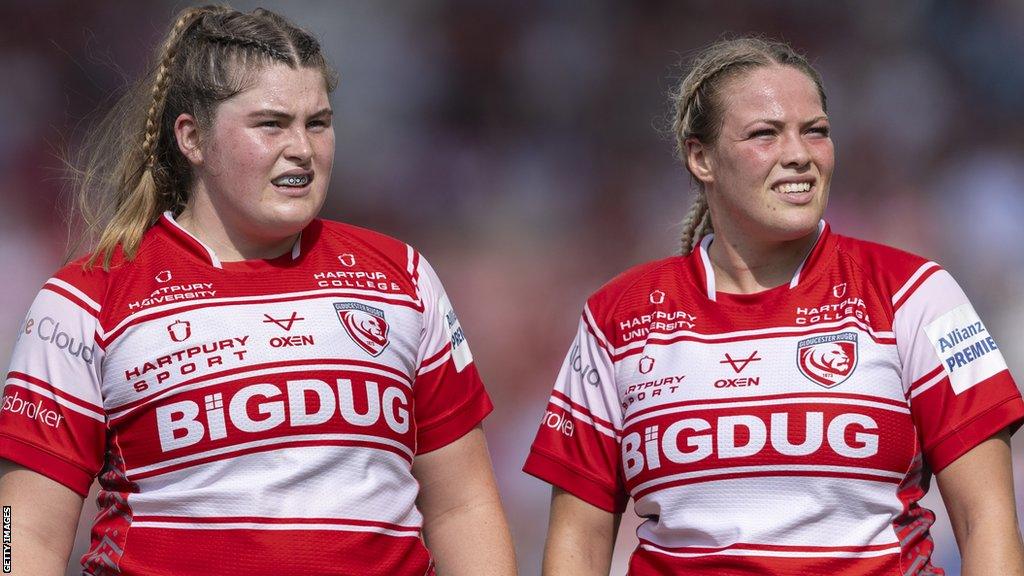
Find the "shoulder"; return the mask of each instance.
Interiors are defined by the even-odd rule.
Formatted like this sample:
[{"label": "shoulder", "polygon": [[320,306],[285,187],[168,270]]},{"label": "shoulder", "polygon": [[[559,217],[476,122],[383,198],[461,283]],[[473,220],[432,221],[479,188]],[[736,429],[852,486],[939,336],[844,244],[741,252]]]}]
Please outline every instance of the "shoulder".
[{"label": "shoulder", "polygon": [[591,295],[587,300],[587,309],[598,321],[609,319],[622,309],[635,307],[647,303],[651,297],[652,291],[675,287],[682,289],[685,271],[683,264],[689,256],[674,256],[644,263],[634,266],[621,273],[609,281]]},{"label": "shoulder", "polygon": [[890,296],[898,298],[901,291],[906,292],[912,285],[921,283],[930,275],[942,269],[940,265],[919,255],[887,245],[849,237],[837,235],[837,246],[840,257],[854,265],[868,278]]},{"label": "shoulder", "polygon": [[339,248],[354,248],[381,255],[395,262],[406,263],[412,256],[415,251],[409,244],[388,235],[372,230],[349,224],[330,220],[319,220],[322,240],[329,246],[335,246]]}]

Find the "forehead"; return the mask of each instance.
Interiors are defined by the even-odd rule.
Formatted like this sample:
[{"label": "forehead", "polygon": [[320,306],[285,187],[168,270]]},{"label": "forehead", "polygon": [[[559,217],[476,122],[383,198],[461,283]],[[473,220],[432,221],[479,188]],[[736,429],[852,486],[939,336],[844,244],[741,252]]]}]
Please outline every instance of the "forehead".
[{"label": "forehead", "polygon": [[249,87],[220,104],[221,112],[235,112],[244,114],[261,109],[271,109],[288,112],[293,114],[312,113],[330,106],[324,77],[320,69],[304,67],[293,69],[286,65],[275,63],[258,71]]},{"label": "forehead", "polygon": [[824,115],[821,100],[816,86],[813,80],[800,70],[789,66],[761,66],[728,81],[722,88],[724,111],[723,120],[726,125],[732,122],[749,122],[760,119],[781,121],[788,120],[803,120]]}]

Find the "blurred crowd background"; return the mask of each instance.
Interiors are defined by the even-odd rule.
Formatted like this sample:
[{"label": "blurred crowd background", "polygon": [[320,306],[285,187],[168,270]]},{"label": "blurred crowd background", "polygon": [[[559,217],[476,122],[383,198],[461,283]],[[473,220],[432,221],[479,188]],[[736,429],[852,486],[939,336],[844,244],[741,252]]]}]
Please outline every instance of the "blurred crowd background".
[{"label": "blurred crowd background", "polygon": [[[727,34],[757,32],[789,41],[815,63],[825,80],[838,160],[827,218],[838,232],[894,245],[939,261],[959,279],[1002,348],[1015,376],[1024,379],[1024,141],[1020,106],[1024,80],[1024,4],[1020,0],[861,2],[735,1],[351,1],[264,1],[319,36],[342,80],[333,97],[338,145],[333,181],[324,216],[380,230],[412,243],[428,256],[444,279],[496,407],[485,426],[524,576],[538,574],[548,512],[549,486],[519,472],[586,295],[630,265],[676,253],[679,224],[691,200],[690,178],[674,156],[667,97],[692,51]],[[153,50],[183,2],[1,1],[0,9],[0,257],[5,274],[0,319],[0,361],[5,367],[22,318],[40,285],[62,262],[67,239],[63,215],[61,152],[87,137],[88,118],[148,67]],[[958,575],[956,548],[936,489],[926,500],[938,512],[935,561]],[[623,574],[637,523],[630,510],[624,518],[613,574]],[[1024,490],[1024,441],[1016,440],[1017,501]],[[86,506],[80,547],[94,509]],[[233,4],[248,10],[258,5],[247,1]]]}]

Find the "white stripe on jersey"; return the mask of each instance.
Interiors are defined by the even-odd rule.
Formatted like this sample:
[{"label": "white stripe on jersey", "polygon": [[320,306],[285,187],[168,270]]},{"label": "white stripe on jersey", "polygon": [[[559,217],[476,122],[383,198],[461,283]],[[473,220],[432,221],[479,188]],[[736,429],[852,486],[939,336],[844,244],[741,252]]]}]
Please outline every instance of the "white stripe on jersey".
[{"label": "white stripe on jersey", "polygon": [[948,375],[944,370],[940,370],[935,376],[910,391],[910,395],[911,399],[915,398],[919,395],[931,388],[943,380]]},{"label": "white stripe on jersey", "polygon": [[847,317],[834,322],[814,324],[809,326],[793,326],[746,330],[730,332],[718,332],[711,334],[706,334],[688,330],[660,333],[651,333],[645,340],[639,340],[613,350],[613,355],[618,356],[635,349],[643,349],[648,343],[648,338],[669,339],[680,337],[692,338],[703,342],[716,342],[726,340],[745,340],[755,336],[767,335],[783,337],[788,336],[799,336],[813,333],[826,332],[832,329],[854,325],[870,335],[873,339],[892,339],[896,337],[893,331],[876,331],[861,320],[854,317]]},{"label": "white stripe on jersey", "polygon": [[713,238],[713,234],[708,234],[702,240],[700,244],[699,253],[704,269],[706,280],[706,289],[708,298],[712,301],[716,301],[716,288],[714,272],[707,252]]},{"label": "white stripe on jersey", "polygon": [[636,514],[658,517],[638,527],[637,534],[641,540],[668,549],[691,547],[725,548],[738,544],[754,546],[858,548],[879,548],[898,545],[899,540],[891,522],[904,511],[893,482],[826,476],[776,476],[769,479],[753,476],[665,487],[642,496],[635,503]]},{"label": "white stripe on jersey", "polygon": [[447,362],[451,357],[451,350],[449,349],[439,358],[433,362],[429,365],[421,368],[417,371],[417,376],[428,373]]},{"label": "white stripe on jersey", "polygon": [[589,415],[579,411],[574,408],[568,403],[552,395],[549,400],[552,403],[557,405],[572,415],[575,419],[591,425],[597,431],[605,435],[620,440],[620,434],[616,431],[593,420]]},{"label": "white stripe on jersey", "polygon": [[[208,306],[222,304],[270,304],[283,301],[310,300],[320,297],[358,297],[381,298],[401,302],[405,302],[415,306],[419,305],[419,301],[405,294],[382,293],[378,291],[349,288],[343,289],[327,288],[314,290],[266,295],[216,298],[208,298],[176,302],[148,308],[130,315],[126,317],[112,329],[100,333],[100,338],[105,341],[113,334],[117,333],[126,326],[135,322],[143,322],[146,318],[185,307]],[[109,346],[110,342],[105,343]]]},{"label": "white stripe on jersey", "polygon": [[644,420],[654,417],[692,411],[741,408],[746,407],[761,407],[778,405],[782,406],[798,404],[842,404],[876,408],[910,415],[910,407],[897,406],[893,404],[856,398],[817,395],[800,398],[789,397],[773,399],[758,399],[746,401],[742,399],[735,401],[725,401],[719,400],[713,403],[701,404],[678,405],[629,417],[624,421],[624,428]]},{"label": "white stripe on jersey", "polygon": [[369,532],[398,537],[419,537],[420,529],[411,527],[407,530],[398,530],[375,526],[356,524],[322,523],[299,523],[291,524],[273,523],[237,522],[196,523],[161,521],[143,521],[133,521],[130,528],[153,528],[203,530],[230,530],[234,529],[299,531],[304,530],[324,530],[354,532]]},{"label": "white stripe on jersey", "polygon": [[932,268],[940,266],[934,262],[930,261],[921,266],[917,270],[891,298],[891,303],[896,304],[904,295],[917,281],[922,275]]},{"label": "white stripe on jersey", "polygon": [[599,328],[599,324],[595,320],[590,309],[589,304],[584,304],[584,313],[586,317],[586,323],[606,350],[612,350],[612,346],[606,337]]},{"label": "white stripe on jersey", "polygon": [[889,548],[876,550],[854,551],[814,551],[782,550],[768,550],[753,548],[744,548],[740,546],[713,552],[678,552],[662,549],[649,544],[641,544],[640,547],[649,551],[681,558],[689,558],[709,556],[774,557],[801,558],[820,558],[824,557],[839,558],[869,558],[901,553],[900,545],[895,545]]},{"label": "white stripe on jersey", "polygon": [[74,286],[64,281],[57,278],[51,278],[43,285],[53,285],[72,294],[81,300],[91,308],[93,312],[98,314],[101,310],[101,306],[83,292]]},{"label": "white stripe on jersey", "polygon": [[88,417],[101,423],[105,422],[104,415],[79,405],[63,398],[47,389],[25,381],[15,376],[8,376],[7,385],[20,387],[32,392],[48,398],[52,398],[54,402],[70,410]]},{"label": "white stripe on jersey", "polygon": [[204,375],[204,380],[197,382],[167,389],[147,398],[145,402],[138,404],[132,404],[126,408],[122,406],[110,408],[107,413],[110,420],[117,420],[156,401],[185,392],[237,381],[240,379],[279,374],[302,372],[336,372],[342,370],[351,370],[358,371],[363,374],[372,374],[384,377],[401,383],[411,389],[413,384],[407,377],[401,376],[393,372],[358,364],[315,364],[316,360],[310,360],[310,364],[296,364],[261,369],[259,365],[254,366],[255,369],[241,371],[235,370],[229,370],[230,374],[224,376],[211,378]]},{"label": "white stripe on jersey", "polygon": [[171,459],[166,460],[150,465],[128,470],[126,473],[129,478],[134,475],[144,474],[186,463],[207,458],[246,450],[252,448],[302,442],[317,442],[342,441],[363,442],[390,446],[397,449],[408,456],[409,460],[413,459],[413,452],[404,444],[391,439],[376,436],[357,434],[309,434],[307,435],[291,435],[242,443]]},{"label": "white stripe on jersey", "polygon": [[690,472],[660,477],[638,485],[631,492],[636,493],[642,492],[656,486],[676,481],[736,474],[767,473],[787,472],[800,473],[812,472],[846,474],[854,474],[901,480],[905,479],[905,473],[876,469],[847,466],[815,465],[767,465],[765,466],[746,466],[723,468],[711,468]]}]

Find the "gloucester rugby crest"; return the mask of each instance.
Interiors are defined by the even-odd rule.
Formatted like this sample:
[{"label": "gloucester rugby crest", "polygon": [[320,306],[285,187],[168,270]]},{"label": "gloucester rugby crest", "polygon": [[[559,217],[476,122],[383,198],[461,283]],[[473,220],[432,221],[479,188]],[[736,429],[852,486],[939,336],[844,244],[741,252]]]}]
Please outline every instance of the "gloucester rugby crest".
[{"label": "gloucester rugby crest", "polygon": [[372,356],[379,356],[387,346],[389,326],[385,319],[383,310],[357,302],[334,303],[334,307],[342,324],[354,342]]},{"label": "gloucester rugby crest", "polygon": [[799,369],[804,376],[816,383],[826,388],[833,388],[848,379],[856,367],[858,356],[857,334],[853,332],[843,332],[845,333],[824,335],[798,341],[797,358]]}]

